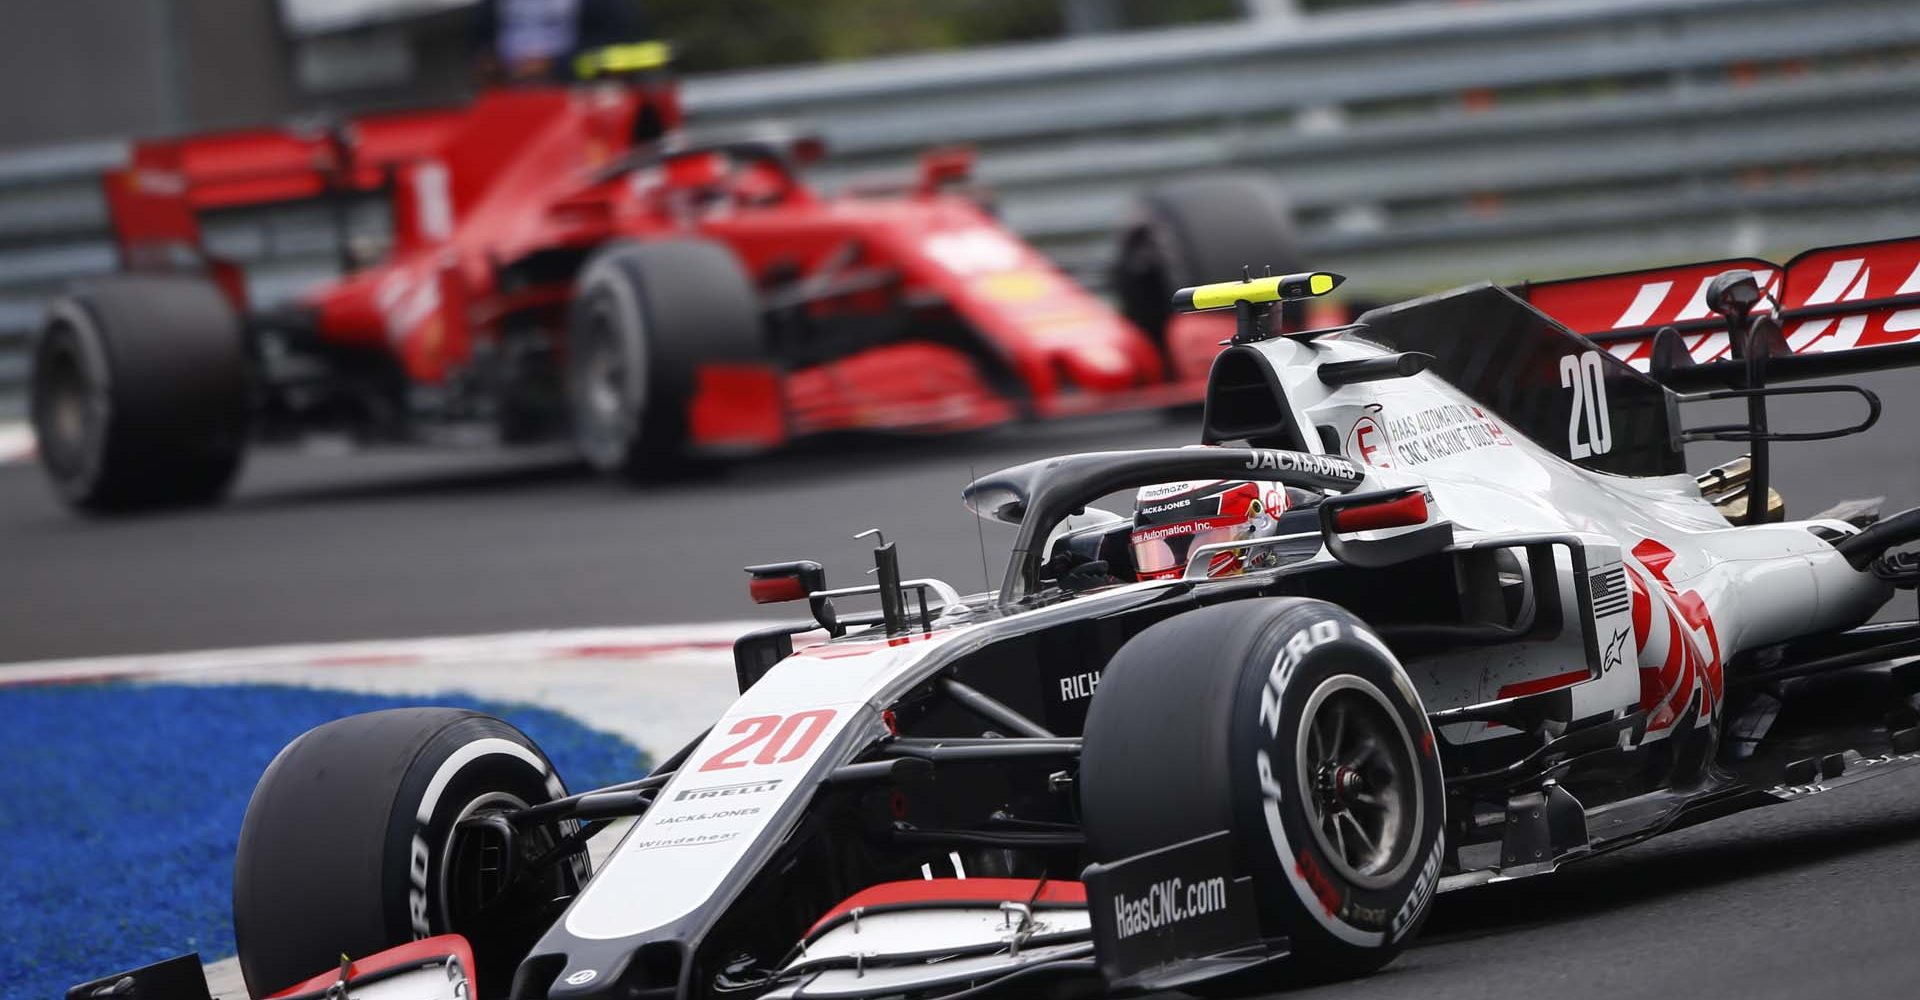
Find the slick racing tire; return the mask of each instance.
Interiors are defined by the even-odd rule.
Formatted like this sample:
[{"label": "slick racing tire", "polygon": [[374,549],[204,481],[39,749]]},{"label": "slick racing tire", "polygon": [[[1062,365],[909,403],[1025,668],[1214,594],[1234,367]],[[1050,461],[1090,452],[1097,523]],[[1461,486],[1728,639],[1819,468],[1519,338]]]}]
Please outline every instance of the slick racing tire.
[{"label": "slick racing tire", "polygon": [[[1124,316],[1165,348],[1166,327],[1172,315],[1172,296],[1178,288],[1238,278],[1246,267],[1259,276],[1270,265],[1276,275],[1304,270],[1296,243],[1290,210],[1274,179],[1256,175],[1228,175],[1185,179],[1158,185],[1142,194],[1133,223],[1122,232],[1111,279]],[[1293,326],[1298,326],[1298,306],[1282,307]]]},{"label": "slick racing tire", "polygon": [[577,283],[568,329],[567,392],[578,449],[597,470],[640,479],[676,469],[685,457],[698,366],[715,362],[761,361],[764,347],[756,292],[740,264],[723,245],[697,241],[664,241],[649,243],[621,242],[602,248],[586,264]]},{"label": "slick racing tire", "polygon": [[[423,937],[454,932],[469,939],[478,968],[473,973],[482,998],[504,997],[515,969],[588,875],[584,848],[539,869],[524,868],[578,828],[573,821],[501,836],[502,823],[485,825],[489,815],[562,797],[566,790],[545,755],[520,731],[496,718],[452,708],[405,708],[351,716],[311,729],[281,751],[262,775],[246,811],[235,858],[233,911],[240,964],[250,995],[262,998],[339,965],[342,955],[357,959]],[[499,858],[510,845],[516,876],[502,886]]]},{"label": "slick racing tire", "polygon": [[1443,853],[1444,791],[1433,739],[1422,705],[1394,656],[1361,621],[1335,605],[1299,597],[1236,601],[1195,610],[1149,627],[1123,646],[1107,667],[1088,712],[1079,780],[1083,820],[1091,861],[1109,863],[1222,830],[1231,830],[1238,871],[1252,878],[1263,931],[1290,939],[1292,956],[1281,964],[1283,977],[1302,983],[1362,975],[1392,960],[1423,921],[1437,883]]},{"label": "slick racing tire", "polygon": [[248,430],[251,367],[239,317],[212,282],[186,275],[125,275],[99,280],[53,302],[34,353],[30,408],[40,462],[61,498],[71,507],[91,513],[212,503],[225,496],[241,464]]}]

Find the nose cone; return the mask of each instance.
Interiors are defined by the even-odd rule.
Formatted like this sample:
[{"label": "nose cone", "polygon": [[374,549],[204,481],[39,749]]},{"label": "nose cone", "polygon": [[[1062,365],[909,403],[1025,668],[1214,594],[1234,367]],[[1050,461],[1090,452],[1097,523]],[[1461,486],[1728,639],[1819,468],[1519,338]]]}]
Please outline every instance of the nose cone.
[{"label": "nose cone", "polygon": [[1052,358],[1057,367],[1076,388],[1099,391],[1127,389],[1145,381],[1145,376],[1136,360],[1117,344],[1103,340],[1065,346],[1053,352]]}]

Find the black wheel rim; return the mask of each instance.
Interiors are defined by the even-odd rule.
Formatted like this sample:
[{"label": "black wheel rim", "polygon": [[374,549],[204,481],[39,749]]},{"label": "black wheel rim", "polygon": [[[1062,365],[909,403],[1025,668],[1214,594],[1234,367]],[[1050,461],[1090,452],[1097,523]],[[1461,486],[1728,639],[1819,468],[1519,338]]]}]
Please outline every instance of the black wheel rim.
[{"label": "black wheel rim", "polygon": [[445,931],[463,935],[473,948],[483,984],[493,984],[484,995],[499,996],[497,990],[511,975],[514,967],[555,920],[573,890],[567,879],[569,862],[548,857],[557,842],[550,827],[537,827],[519,831],[510,840],[478,820],[527,807],[521,797],[496,791],[466,804],[450,828],[441,852],[439,903]]},{"label": "black wheel rim", "polygon": [[581,445],[591,459],[603,467],[617,464],[623,457],[631,435],[635,402],[631,397],[632,377],[611,302],[603,298],[592,306],[586,318],[586,327],[574,362],[574,406]]},{"label": "black wheel rim", "polygon": [[1342,877],[1365,888],[1383,888],[1393,883],[1412,865],[1413,849],[1423,818],[1422,781],[1410,735],[1385,695],[1370,682],[1352,675],[1338,675],[1323,682],[1309,698],[1302,715],[1296,750],[1301,798],[1318,847]]},{"label": "black wheel rim", "polygon": [[32,409],[36,446],[45,463],[63,480],[80,476],[91,463],[108,417],[105,387],[96,384],[73,341],[57,331],[49,334],[50,341],[36,365]]},{"label": "black wheel rim", "polygon": [[617,426],[626,408],[626,366],[614,338],[613,331],[603,316],[596,316],[590,350],[583,363],[584,401],[592,412],[596,422],[604,426]]}]

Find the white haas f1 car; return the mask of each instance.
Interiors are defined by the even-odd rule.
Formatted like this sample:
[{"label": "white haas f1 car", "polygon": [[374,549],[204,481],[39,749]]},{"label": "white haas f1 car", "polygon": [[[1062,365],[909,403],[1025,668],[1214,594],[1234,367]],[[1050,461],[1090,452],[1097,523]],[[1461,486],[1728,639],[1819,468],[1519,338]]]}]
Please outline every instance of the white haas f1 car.
[{"label": "white haas f1 car", "polygon": [[[240,962],[252,995],[317,998],[954,998],[995,990],[1228,991],[1368,972],[1407,946],[1439,890],[1525,876],[1739,809],[1793,800],[1920,761],[1911,672],[1886,665],[1920,652],[1920,622],[1864,625],[1920,569],[1898,546],[1920,538],[1920,509],[1881,519],[1864,508],[1789,522],[1766,484],[1768,442],[1864,430],[1879,402],[1856,386],[1776,387],[1774,381],[1916,362],[1900,326],[1919,303],[1908,291],[1805,307],[1792,265],[1762,278],[1754,265],[1519,289],[1481,285],[1373,311],[1348,328],[1272,335],[1272,303],[1328,291],[1332,274],[1258,278],[1182,290],[1181,307],[1236,309],[1237,335],[1212,368],[1201,447],[1069,455],[1008,469],[972,482],[965,500],[979,515],[1018,525],[1002,588],[968,598],[935,579],[902,579],[893,544],[876,548],[876,584],[830,589],[814,561],[751,567],[754,600],[807,602],[812,620],[750,633],[734,647],[741,697],[709,731],[643,779],[570,795],[536,746],[499,720],[441,708],[382,712],[325,724],[287,746],[259,782],[239,841],[234,897]],[[1172,481],[1280,483],[1291,498],[1264,534],[1190,545],[1176,573],[1132,564],[1134,520],[1089,506],[1105,496]],[[1858,427],[1782,433],[1765,421],[1769,396],[1808,391],[1854,394],[1866,405]],[[74,988],[75,998],[206,994],[190,957]],[[1705,438],[1751,442],[1752,458],[1696,477],[1683,470],[1682,444]],[[1632,320],[1661,281],[1704,320],[1671,331]],[[1684,430],[1680,405],[1714,397],[1748,401],[1746,423]],[[1858,249],[1853,279],[1920,266],[1918,241]],[[1637,336],[1583,337],[1528,302],[1597,315]],[[1844,351],[1790,350],[1806,323],[1854,329]],[[597,872],[587,871],[586,837],[632,821]],[[879,610],[842,608],[864,594]]]}]

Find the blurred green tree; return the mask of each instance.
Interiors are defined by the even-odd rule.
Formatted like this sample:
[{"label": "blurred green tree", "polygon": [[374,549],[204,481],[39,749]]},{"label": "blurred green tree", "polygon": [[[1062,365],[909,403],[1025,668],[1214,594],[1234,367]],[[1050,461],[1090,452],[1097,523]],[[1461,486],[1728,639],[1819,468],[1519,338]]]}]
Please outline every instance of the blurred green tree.
[{"label": "blurred green tree", "polygon": [[[1067,0],[637,0],[654,31],[675,44],[677,65],[686,73],[840,60],[1054,38],[1067,33]],[[1240,17],[1242,0],[1094,0],[1105,5],[1109,23],[1121,30]]]}]

